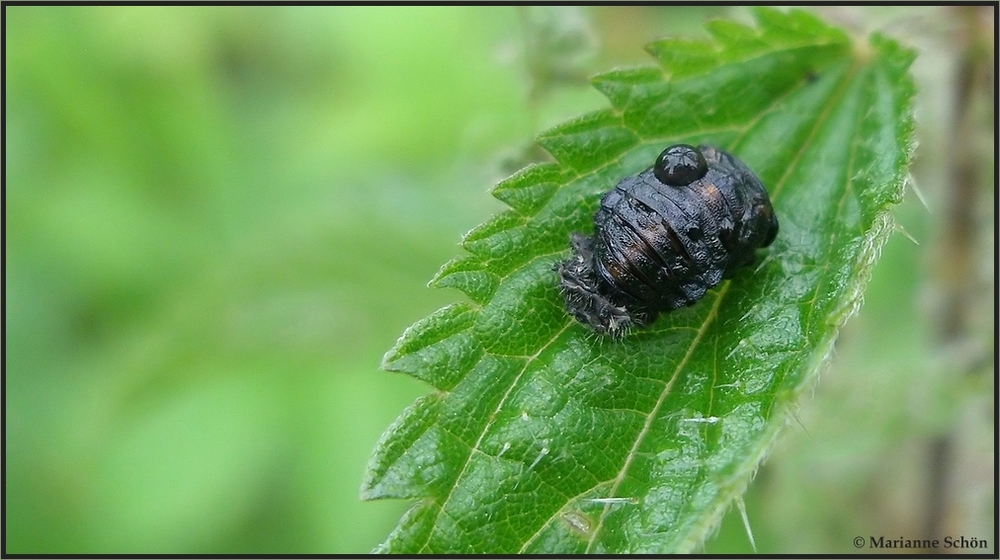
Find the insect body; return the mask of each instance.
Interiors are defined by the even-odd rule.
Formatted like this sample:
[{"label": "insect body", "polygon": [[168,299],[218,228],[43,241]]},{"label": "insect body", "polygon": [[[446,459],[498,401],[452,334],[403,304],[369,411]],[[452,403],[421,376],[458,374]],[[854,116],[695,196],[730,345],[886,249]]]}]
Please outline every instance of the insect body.
[{"label": "insect body", "polygon": [[623,178],[614,189],[605,194],[594,218],[595,230],[592,238],[575,232],[571,237],[572,257],[556,265],[560,286],[569,314],[598,332],[620,338],[630,327],[642,327],[652,322],[659,313],[695,304],[708,290],[755,260],[755,249],[770,245],[778,233],[778,222],[763,184],[743,163],[727,152],[705,145],[698,147],[680,144],[665,149],[650,168],[637,175]]}]

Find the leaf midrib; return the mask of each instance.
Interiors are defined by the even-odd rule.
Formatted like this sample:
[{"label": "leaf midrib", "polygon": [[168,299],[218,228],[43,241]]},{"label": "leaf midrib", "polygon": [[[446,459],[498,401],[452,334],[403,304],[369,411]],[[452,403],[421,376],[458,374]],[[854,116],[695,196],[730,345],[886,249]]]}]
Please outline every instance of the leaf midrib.
[{"label": "leaf midrib", "polygon": [[[627,455],[624,463],[617,476],[608,496],[612,498],[617,497],[617,491],[637,454],[638,447],[642,444],[658,414],[659,410],[670,393],[674,384],[687,364],[709,327],[717,316],[720,305],[731,284],[727,283],[719,291],[712,308],[709,312],[680,362],[677,365],[670,379],[664,387],[654,407],[646,417],[644,424]],[[590,554],[603,525],[603,523],[612,505],[608,503],[604,507],[588,542],[585,552]]]},{"label": "leaf midrib", "polygon": [[470,449],[465,461],[446,497],[438,507],[432,527],[425,542],[420,548],[420,552],[425,552],[437,530],[440,518],[459,485],[460,481],[467,470],[476,452],[480,450],[480,446],[490,427],[500,411],[524,374],[537,357],[556,341],[566,330],[572,326],[572,321],[568,321],[561,329],[555,333],[531,356],[527,358],[521,369],[512,381],[492,412],[487,423],[481,431],[476,441]]},{"label": "leaf midrib", "polygon": [[[637,436],[609,493],[609,497],[616,497],[617,490],[629,469],[639,447],[645,439],[650,427],[657,417],[658,412],[683,368],[697,348],[709,326],[717,316],[721,304],[732,283],[728,282],[719,290],[717,298],[695,337],[661,393],[654,407],[647,416],[642,429]],[[776,200],[791,173],[800,161],[806,147],[810,145],[817,133],[827,121],[834,107],[838,105],[849,85],[856,77],[861,64],[855,64],[847,73],[814,123],[806,139],[790,162],[788,168],[776,184],[772,198]],[[611,508],[611,504],[606,504],[591,535],[585,552],[590,554],[603,525],[603,522]],[[741,132],[742,137],[733,141],[733,145],[737,145],[753,127],[749,126]]]},{"label": "leaf midrib", "polygon": [[[811,145],[816,135],[828,119],[834,107],[838,105],[849,85],[855,78],[862,65],[856,62],[848,71],[841,83],[815,121],[808,135],[801,144],[798,150],[791,159],[783,174],[775,184],[774,191],[770,196],[773,202],[777,200],[789,177],[800,161],[807,147]],[[739,141],[733,143],[738,146]]]},{"label": "leaf midrib", "polygon": [[[610,489],[609,496],[613,498],[629,469],[639,447],[643,442],[673,386],[714,320],[731,283],[727,283],[720,288],[716,300],[685,353],[646,419]],[[847,73],[823,111],[816,120],[807,137],[776,184],[772,199],[777,199],[778,195],[805,151],[842,97],[848,86],[857,74],[860,64],[855,64]],[[440,504],[427,539],[419,549],[424,553],[438,531],[438,523],[474,456],[492,425],[491,420],[483,428],[468,454],[446,497]],[[569,328],[574,324],[569,320],[565,326],[555,333],[533,354],[527,358],[520,371],[511,382],[490,417],[495,419],[531,364]],[[791,93],[790,91],[771,103],[760,115],[741,126],[729,127],[724,130],[737,131],[740,136],[732,142],[730,147],[739,144],[753,128],[755,124]],[[591,552],[611,507],[609,502],[604,507],[588,542],[586,553]],[[523,552],[534,540],[570,502],[567,502],[542,524],[538,532],[526,541],[519,552]],[[586,173],[575,173],[575,179],[618,162],[622,158],[620,154]],[[836,42],[800,46],[830,46]],[[653,139],[644,139],[643,143],[649,144]],[[620,116],[624,113],[616,110]]]}]

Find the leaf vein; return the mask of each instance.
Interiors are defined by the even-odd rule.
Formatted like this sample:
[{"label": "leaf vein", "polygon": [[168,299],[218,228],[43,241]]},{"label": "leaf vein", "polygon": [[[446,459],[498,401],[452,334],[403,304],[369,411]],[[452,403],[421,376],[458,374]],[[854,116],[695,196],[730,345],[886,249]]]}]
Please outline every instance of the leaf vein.
[{"label": "leaf vein", "polygon": [[482,430],[467,456],[462,468],[459,472],[446,497],[438,508],[432,528],[424,544],[420,547],[422,551],[426,550],[438,528],[438,520],[445,511],[446,507],[459,483],[471,464],[473,455],[478,451],[482,453],[479,448],[489,429],[506,402],[531,363],[547,348],[559,338],[573,323],[567,322],[565,326],[553,335],[546,343],[542,345],[536,353],[527,360],[509,386],[495,408],[489,420]]},{"label": "leaf vein", "polygon": [[[643,426],[625,458],[625,462],[616,477],[610,492],[610,497],[616,497],[617,490],[624,479],[640,446],[645,439],[662,406],[676,381],[701,341],[707,331],[709,326],[717,316],[720,305],[731,284],[727,283],[720,291],[712,307],[682,358],[675,368],[668,383],[661,392],[652,410],[647,416]],[[591,552],[607,515],[610,510],[610,504],[606,504],[599,518],[597,525],[591,535],[586,550],[587,554]]]}]

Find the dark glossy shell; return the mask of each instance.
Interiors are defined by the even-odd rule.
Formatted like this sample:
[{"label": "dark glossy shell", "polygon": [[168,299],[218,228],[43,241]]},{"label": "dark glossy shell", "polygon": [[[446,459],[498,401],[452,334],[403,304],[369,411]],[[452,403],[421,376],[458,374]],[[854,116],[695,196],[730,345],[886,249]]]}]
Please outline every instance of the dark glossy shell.
[{"label": "dark glossy shell", "polygon": [[665,149],[650,168],[637,175],[625,178],[601,199],[601,205],[594,218],[595,230],[593,237],[574,234],[571,240],[575,255],[556,266],[568,312],[580,321],[601,332],[620,337],[629,327],[641,327],[654,320],[659,313],[696,303],[706,291],[754,261],[756,249],[770,245],[778,231],[778,223],[768,196],[761,182],[742,162],[727,153],[710,146],[675,145]]}]

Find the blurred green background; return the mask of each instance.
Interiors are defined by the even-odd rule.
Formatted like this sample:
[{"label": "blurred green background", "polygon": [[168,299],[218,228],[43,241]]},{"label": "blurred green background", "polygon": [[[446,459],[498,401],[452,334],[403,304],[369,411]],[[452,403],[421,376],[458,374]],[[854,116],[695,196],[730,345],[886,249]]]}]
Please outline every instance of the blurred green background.
[{"label": "blurred green background", "polygon": [[[486,192],[495,182],[540,155],[530,141],[539,130],[606,103],[585,78],[618,65],[653,63],[641,46],[665,34],[699,35],[707,17],[730,17],[750,23],[749,13],[736,8],[283,7],[5,7],[5,553],[363,553],[382,540],[408,506],[401,502],[360,503],[358,490],[365,464],[383,429],[427,387],[412,379],[379,371],[379,359],[408,325],[463,295],[425,287],[439,266],[458,253],[459,236],[503,207]],[[928,502],[929,442],[954,435],[950,476],[967,484],[951,495],[948,530],[983,538],[993,522],[992,336],[992,167],[984,168],[975,192],[974,292],[962,348],[939,343],[937,302],[949,289],[934,252],[945,243],[955,63],[965,51],[953,38],[965,20],[942,18],[942,8],[825,9],[819,15],[860,34],[879,27],[921,48],[916,64],[920,149],[913,173],[928,206],[909,193],[896,215],[906,234],[893,236],[875,273],[862,312],[845,328],[833,365],[745,496],[758,550],[776,552],[850,551],[855,532],[920,538]],[[730,513],[708,552],[744,552],[751,549],[738,515]],[[992,105],[982,101],[971,118],[980,150],[992,155]]]}]

